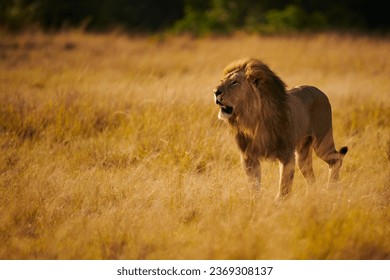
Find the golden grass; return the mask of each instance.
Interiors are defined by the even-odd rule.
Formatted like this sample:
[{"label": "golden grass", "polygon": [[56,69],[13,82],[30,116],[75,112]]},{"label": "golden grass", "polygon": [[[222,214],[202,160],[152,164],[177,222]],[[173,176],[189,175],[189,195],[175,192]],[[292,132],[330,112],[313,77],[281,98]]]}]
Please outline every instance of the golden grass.
[{"label": "golden grass", "polygon": [[[118,34],[86,34],[71,32],[58,34],[44,34],[2,35],[0,46],[0,251],[0,259],[390,259],[390,144],[389,140],[390,116],[390,41],[386,39],[329,34],[288,37],[263,37],[238,34],[232,37],[193,39],[185,37],[129,37]],[[212,89],[218,82],[225,64],[244,56],[253,56],[264,60],[290,86],[301,84],[315,85],[327,93],[333,106],[336,146],[348,145],[350,149],[342,167],[340,187],[325,189],[327,165],[315,158],[315,170],[319,182],[317,187],[307,190],[301,174],[297,171],[291,198],[283,203],[273,202],[277,191],[278,171],[276,162],[263,163],[263,187],[261,195],[254,197],[239,163],[239,154],[225,124],[217,120],[217,109],[213,102]]]}]

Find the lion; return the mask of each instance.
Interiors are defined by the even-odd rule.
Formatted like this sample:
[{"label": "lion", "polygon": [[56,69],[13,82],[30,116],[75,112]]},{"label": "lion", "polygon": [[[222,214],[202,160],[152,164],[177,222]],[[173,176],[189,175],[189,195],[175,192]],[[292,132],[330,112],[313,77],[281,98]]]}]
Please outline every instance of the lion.
[{"label": "lion", "polygon": [[233,62],[224,69],[223,78],[218,86],[213,90],[216,104],[220,107],[218,118],[227,121],[232,130],[241,155],[242,166],[256,190],[260,190],[261,178],[260,161],[268,159],[279,161],[280,171],[279,189],[277,195],[277,199],[284,198],[291,192],[295,170],[296,156],[298,165],[308,185],[314,184],[316,180],[312,165],[312,151],[314,150],[317,156],[329,165],[328,186],[336,182],[339,178],[340,168],[349,147],[344,146],[338,152],[335,148],[332,129],[332,114],[330,102],[325,94],[316,87],[305,85],[286,90],[286,84],[262,61],[252,58],[248,58]]}]

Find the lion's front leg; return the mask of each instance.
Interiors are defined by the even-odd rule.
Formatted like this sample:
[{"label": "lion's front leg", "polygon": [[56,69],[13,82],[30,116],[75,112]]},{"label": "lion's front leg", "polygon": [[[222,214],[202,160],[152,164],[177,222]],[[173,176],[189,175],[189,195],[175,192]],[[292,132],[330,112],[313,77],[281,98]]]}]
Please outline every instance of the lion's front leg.
[{"label": "lion's front leg", "polygon": [[280,173],[279,190],[276,198],[278,199],[282,199],[287,196],[290,192],[292,188],[293,181],[295,169],[295,156],[291,155],[288,160],[282,161],[280,161]]},{"label": "lion's front leg", "polygon": [[243,168],[248,176],[251,183],[256,191],[260,191],[261,181],[261,174],[260,163],[259,159],[245,156],[246,155],[241,155],[241,160]]}]

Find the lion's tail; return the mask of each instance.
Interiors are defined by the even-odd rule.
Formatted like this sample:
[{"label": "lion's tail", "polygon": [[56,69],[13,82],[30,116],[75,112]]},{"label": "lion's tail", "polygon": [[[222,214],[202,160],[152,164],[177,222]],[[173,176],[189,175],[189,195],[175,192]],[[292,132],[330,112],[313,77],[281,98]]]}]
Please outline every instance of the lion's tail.
[{"label": "lion's tail", "polygon": [[348,151],[348,147],[347,146],[343,146],[338,152],[336,157],[338,158],[334,160],[330,163],[329,174],[328,186],[332,185],[334,183],[339,180],[339,175],[340,169],[342,165],[344,156],[345,156]]},{"label": "lion's tail", "polygon": [[348,150],[348,147],[347,146],[343,146],[339,151],[339,152],[342,156],[343,157],[347,154]]}]

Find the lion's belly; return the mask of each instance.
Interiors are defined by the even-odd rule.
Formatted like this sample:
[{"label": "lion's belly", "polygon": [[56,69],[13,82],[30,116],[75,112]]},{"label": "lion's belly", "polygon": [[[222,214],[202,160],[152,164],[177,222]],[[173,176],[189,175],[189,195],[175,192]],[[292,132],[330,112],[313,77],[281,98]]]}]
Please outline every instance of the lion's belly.
[{"label": "lion's belly", "polygon": [[303,138],[310,135],[310,117],[308,112],[309,112],[307,104],[305,104],[297,97],[293,95],[290,95],[289,103],[290,107],[294,134],[295,141],[294,141],[296,145],[302,138]]}]

